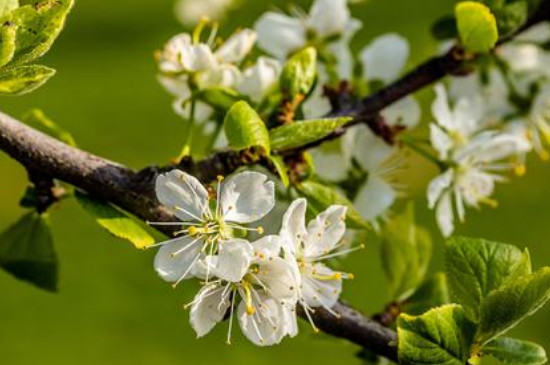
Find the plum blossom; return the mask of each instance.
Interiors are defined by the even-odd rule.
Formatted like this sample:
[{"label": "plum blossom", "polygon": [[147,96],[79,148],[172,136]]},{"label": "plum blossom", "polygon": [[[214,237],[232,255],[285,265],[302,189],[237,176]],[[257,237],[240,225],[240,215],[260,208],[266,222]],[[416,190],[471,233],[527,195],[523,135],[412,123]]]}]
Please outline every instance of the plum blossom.
[{"label": "plum blossom", "polygon": [[264,51],[281,60],[285,60],[290,54],[308,46],[315,46],[321,54],[329,54],[336,59],[343,77],[350,78],[352,69],[351,64],[352,57],[348,46],[353,36],[362,26],[361,22],[351,17],[346,0],[315,0],[308,15],[299,10],[295,10],[295,18],[284,14],[275,12],[267,12],[256,22],[255,29],[258,34],[258,44]]},{"label": "plum blossom", "polygon": [[499,172],[516,169],[516,164],[507,161],[526,151],[530,146],[525,137],[520,134],[504,131],[484,129],[483,116],[483,107],[479,98],[469,99],[460,99],[453,110],[450,106],[443,85],[436,85],[437,96],[432,106],[432,111],[436,119],[436,124],[431,124],[431,140],[432,144],[447,167],[442,174],[432,180],[428,188],[428,204],[431,209],[435,209],[437,223],[444,236],[449,236],[454,230],[455,210],[461,223],[465,221],[465,207],[479,208],[481,204],[496,206],[496,201],[491,199],[496,183],[507,181]]},{"label": "plum blossom", "polygon": [[350,252],[356,249],[337,250],[344,245],[343,237],[346,231],[345,218],[347,209],[345,206],[333,205],[319,215],[306,226],[305,217],[307,206],[307,200],[301,198],[294,201],[287,210],[283,218],[282,227],[279,235],[282,240],[282,246],[287,258],[297,263],[301,279],[298,295],[298,300],[315,329],[315,325],[309,316],[315,307],[322,307],[331,312],[333,307],[339,298],[342,290],[342,279],[353,279],[353,274],[334,271],[322,262]]},{"label": "plum blossom", "polygon": [[211,275],[215,278],[203,287],[188,306],[190,310],[190,322],[198,337],[202,337],[211,331],[217,323],[221,322],[229,310],[230,315],[227,343],[231,343],[233,320],[236,315],[242,332],[250,341],[259,346],[269,346],[279,343],[286,335],[295,336],[298,331],[296,320],[295,308],[298,297],[299,274],[295,266],[279,256],[281,249],[281,242],[278,236],[266,236],[249,245],[254,258],[245,271],[229,280],[220,277],[226,277],[224,273],[219,272],[218,256],[207,256],[201,263],[197,275],[202,278]]},{"label": "plum blossom", "polygon": [[248,269],[253,258],[253,250],[247,240],[233,238],[233,230],[253,230],[261,232],[262,227],[249,228],[242,225],[256,222],[270,212],[275,202],[273,182],[269,181],[265,175],[255,172],[242,172],[231,177],[222,183],[220,177],[215,204],[211,204],[211,198],[206,188],[194,177],[179,170],[173,170],[158,177],[156,183],[156,193],[161,204],[181,222],[168,223],[156,222],[151,225],[171,225],[183,227],[174,239],[157,244],[160,248],[155,258],[155,270],[166,281],[177,284],[196,275],[197,262],[207,256],[216,256],[216,270],[220,279],[231,280],[241,276]]},{"label": "plum blossom", "polygon": [[[175,96],[174,108],[176,113],[184,117],[199,120],[207,119],[213,111],[211,107],[203,103],[199,103],[196,111],[191,106],[194,91],[212,88],[235,88],[243,82],[243,76],[238,66],[251,51],[256,41],[256,33],[249,29],[244,29],[236,33],[219,46],[215,47],[216,28],[214,28],[207,42],[203,44],[200,40],[200,31],[196,31],[193,35],[185,33],[174,36],[165,46],[163,51],[157,55],[160,73],[159,80],[166,90]],[[205,25],[199,24],[198,29],[202,29]],[[193,116],[189,116],[192,111],[197,114]]]}]

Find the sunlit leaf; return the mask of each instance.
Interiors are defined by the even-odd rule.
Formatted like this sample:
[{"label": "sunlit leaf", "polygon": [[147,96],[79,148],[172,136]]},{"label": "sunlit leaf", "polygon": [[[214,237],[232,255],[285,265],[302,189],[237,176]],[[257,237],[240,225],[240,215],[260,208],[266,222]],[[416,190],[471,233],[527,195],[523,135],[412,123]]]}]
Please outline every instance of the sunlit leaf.
[{"label": "sunlit leaf", "polygon": [[246,101],[241,101],[234,104],[227,113],[224,122],[224,130],[228,140],[230,147],[237,150],[241,150],[257,146],[263,147],[266,153],[270,154],[270,148],[269,133],[265,124],[258,114]]},{"label": "sunlit leaf", "polygon": [[12,68],[2,69],[0,72],[0,95],[20,95],[28,93],[35,90],[41,86],[53,76],[56,71],[45,66],[35,65],[27,65],[23,66],[17,66]]},{"label": "sunlit leaf", "polygon": [[495,45],[499,37],[496,19],[489,7],[478,2],[470,1],[465,1],[457,4],[455,8],[455,14],[457,21],[458,32],[461,40],[464,47],[471,52],[478,53],[484,53],[490,51]]},{"label": "sunlit leaf", "polygon": [[301,147],[322,139],[351,121],[353,119],[345,117],[346,118],[338,118],[300,121],[296,121],[290,125],[286,125],[275,128],[270,131],[270,140],[272,149],[283,150],[291,149]]},{"label": "sunlit leaf", "polygon": [[547,362],[546,352],[542,346],[531,342],[518,340],[516,339],[503,337],[494,340],[485,346],[483,348],[483,353],[492,356],[507,365],[541,365]]},{"label": "sunlit leaf", "polygon": [[437,365],[464,365],[469,357],[475,333],[475,324],[468,319],[462,307],[458,305],[447,305],[429,311],[421,316],[415,317],[403,313],[398,320],[398,348],[399,364],[404,365],[426,365],[430,364]]},{"label": "sunlit leaf", "polygon": [[93,217],[98,224],[116,237],[129,241],[138,249],[143,249],[155,243],[154,238],[143,228],[138,223],[128,216],[108,203],[91,197],[76,191],[75,195],[82,208]]}]

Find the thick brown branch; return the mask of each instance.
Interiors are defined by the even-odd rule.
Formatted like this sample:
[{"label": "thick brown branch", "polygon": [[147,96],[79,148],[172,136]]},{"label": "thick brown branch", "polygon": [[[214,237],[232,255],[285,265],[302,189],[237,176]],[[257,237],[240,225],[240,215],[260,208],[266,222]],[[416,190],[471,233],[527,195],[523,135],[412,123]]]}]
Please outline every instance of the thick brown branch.
[{"label": "thick brown branch", "polygon": [[[28,127],[7,115],[0,112],[0,148],[28,169],[50,176],[79,188],[98,198],[105,199],[144,220],[155,221],[170,221],[174,219],[162,209],[154,195],[153,183],[158,171],[150,168],[138,174],[123,166],[67,145]],[[346,305],[338,304],[333,310],[341,315],[337,317],[324,310],[317,310],[312,316],[317,326],[327,333],[350,341],[396,361],[397,354],[395,346],[391,343],[397,338],[395,333],[359,313]],[[226,168],[233,169],[235,161],[248,157],[233,153],[229,153],[195,163],[189,160],[183,162],[181,169],[187,167],[188,171],[204,181],[210,181],[214,172],[223,173]],[[171,230],[165,230],[164,233],[171,234]]]}]

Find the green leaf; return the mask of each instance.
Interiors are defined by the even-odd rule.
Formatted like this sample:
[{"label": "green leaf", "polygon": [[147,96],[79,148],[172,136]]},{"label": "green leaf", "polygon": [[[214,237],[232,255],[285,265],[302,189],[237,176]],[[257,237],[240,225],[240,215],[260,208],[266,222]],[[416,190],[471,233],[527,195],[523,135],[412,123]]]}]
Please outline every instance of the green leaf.
[{"label": "green leaf", "polygon": [[478,339],[482,344],[498,336],[503,334],[514,327],[526,317],[533,314],[543,306],[550,298],[550,267],[546,267],[532,274],[524,276],[509,283],[497,290],[490,293],[484,301],[481,308],[480,315],[480,323],[478,331]]},{"label": "green leaf", "polygon": [[18,0],[0,0],[0,16],[3,16],[13,10],[19,7],[19,3]]},{"label": "green leaf", "polygon": [[95,219],[98,224],[104,228],[114,236],[132,242],[137,249],[144,249],[151,245],[155,242],[154,238],[143,228],[131,218],[108,203],[91,197],[91,196],[76,192],[75,197],[84,210],[90,214]]},{"label": "green leaf", "polygon": [[447,280],[444,273],[437,273],[421,285],[410,297],[406,299],[401,312],[413,315],[420,315],[433,308],[441,306],[450,303],[450,297]]},{"label": "green leaf", "polygon": [[546,353],[543,347],[535,343],[509,338],[502,337],[494,340],[482,348],[483,353],[494,357],[504,363],[510,365],[541,365],[546,363],[547,361]]},{"label": "green leaf", "polygon": [[17,66],[12,68],[4,69],[0,72],[0,95],[22,95],[35,90],[44,84],[50,78],[55,74],[55,70],[52,69],[45,66],[35,65],[26,65],[24,66]]},{"label": "green leaf", "polygon": [[270,148],[269,133],[264,122],[253,108],[243,100],[234,104],[227,113],[224,122],[224,130],[229,142],[229,146],[237,150],[241,150],[257,146],[262,147],[269,156]]},{"label": "green leaf", "polygon": [[71,134],[59,126],[44,114],[41,110],[37,109],[33,109],[25,114],[22,119],[25,123],[49,135],[62,141],[68,145],[75,147],[76,143],[74,139]]},{"label": "green leaf", "polygon": [[352,203],[347,198],[342,195],[333,187],[312,181],[306,181],[296,186],[297,190],[305,197],[309,200],[308,209],[313,209],[315,214],[319,213],[334,204],[347,206],[348,210],[347,211],[346,222],[349,228],[360,229],[369,229],[370,227],[369,223],[363,219]]},{"label": "green leaf", "polygon": [[270,131],[270,141],[272,149],[285,150],[301,147],[322,139],[351,121],[354,118],[345,117],[343,118],[324,119],[301,121],[296,121],[292,124],[282,126],[275,128]]},{"label": "green leaf", "polygon": [[14,23],[17,27],[15,56],[11,62],[19,64],[27,63],[36,59],[44,55],[50,48],[64,26],[66,17],[73,5],[73,0],[43,0],[32,4],[23,6],[7,14],[2,20]]},{"label": "green leaf", "polygon": [[429,311],[421,316],[415,317],[403,314],[398,318],[398,347],[399,365],[426,365],[431,364],[438,365],[442,364],[449,365],[464,365],[469,357],[475,331],[475,324],[468,319],[463,308],[458,305],[446,305]]},{"label": "green leaf", "polygon": [[288,173],[287,167],[282,156],[274,155],[270,156],[270,160],[273,164],[275,167],[283,185],[288,188],[290,185],[290,181]]},{"label": "green leaf", "polygon": [[42,289],[53,292],[57,292],[58,278],[58,264],[57,257],[55,252],[47,215],[33,212],[24,216],[16,223],[7,229],[0,237],[0,267],[17,278],[30,283]]},{"label": "green leaf", "polygon": [[17,26],[13,23],[9,22],[5,22],[0,25],[0,67],[4,66],[12,60],[14,56],[16,47],[16,40]]},{"label": "green leaf", "polygon": [[476,317],[482,302],[491,291],[498,289],[508,280],[532,273],[528,252],[522,252],[515,246],[478,239],[462,237],[453,237],[447,241],[445,254],[446,260],[446,270],[451,288],[459,303],[469,308]]},{"label": "green leaf", "polygon": [[317,66],[317,53],[314,47],[309,47],[293,55],[288,61],[284,67],[281,76],[281,80],[280,84],[282,92],[292,98],[299,95],[305,95],[309,94],[312,88],[315,83]]},{"label": "green leaf", "polygon": [[458,37],[458,32],[457,28],[456,19],[454,16],[449,15],[443,17],[438,20],[432,25],[431,32],[433,36],[436,40],[445,40],[452,39]]},{"label": "green leaf", "polygon": [[526,23],[529,16],[529,7],[527,1],[516,1],[506,5],[500,10],[496,12],[499,30],[499,33],[503,36],[509,35],[513,33]]},{"label": "green leaf", "polygon": [[489,7],[480,3],[471,1],[465,1],[457,4],[455,8],[455,13],[457,21],[457,28],[463,45],[468,51],[476,53],[485,53],[489,51],[495,46],[499,36],[496,19]]},{"label": "green leaf", "polygon": [[213,107],[220,110],[227,111],[236,103],[244,98],[237,92],[231,89],[221,88],[211,88],[205,89],[199,92],[197,96],[198,98]]},{"label": "green leaf", "polygon": [[393,299],[397,300],[405,298],[409,295],[424,281],[429,265],[432,252],[432,241],[428,232],[415,224],[415,220],[414,205],[410,203],[404,213],[396,216],[390,221],[385,226],[382,233],[382,251],[381,249],[383,267],[389,282],[390,291]]}]

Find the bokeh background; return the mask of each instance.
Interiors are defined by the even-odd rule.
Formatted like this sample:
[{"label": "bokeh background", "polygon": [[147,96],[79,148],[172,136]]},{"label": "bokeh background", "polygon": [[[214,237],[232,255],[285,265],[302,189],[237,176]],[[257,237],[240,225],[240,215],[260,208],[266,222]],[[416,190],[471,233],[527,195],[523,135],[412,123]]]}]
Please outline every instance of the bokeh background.
[{"label": "bokeh background", "polygon": [[[303,325],[300,336],[273,348],[256,348],[237,335],[232,346],[224,345],[227,324],[221,324],[208,338],[196,340],[181,305],[190,299],[195,288],[185,284],[175,291],[157,277],[152,268],[153,251],[143,252],[113,238],[96,226],[74,202],[68,201],[51,213],[57,249],[61,264],[60,294],[47,294],[0,272],[0,365],[54,364],[117,364],[236,364],[241,363],[282,364],[361,364],[355,355],[358,349],[344,341],[314,334],[307,325]],[[58,69],[58,75],[43,88],[29,96],[1,99],[0,107],[4,111],[18,117],[32,107],[41,108],[59,124],[71,131],[81,147],[135,168],[166,162],[178,153],[183,139],[183,125],[171,111],[171,99],[156,82],[153,54],[170,36],[183,30],[173,16],[173,2],[169,0],[78,0],[65,31],[42,63]],[[500,209],[469,213],[467,224],[459,228],[459,233],[528,246],[536,266],[550,265],[550,166],[533,160],[525,177],[499,187],[497,196],[501,203]],[[437,44],[430,38],[429,28],[434,20],[452,10],[453,0],[369,0],[353,7],[353,14],[366,25],[355,39],[355,48],[365,44],[376,35],[391,31],[399,32],[410,40],[413,53],[409,68],[433,54]],[[346,285],[344,298],[369,314],[379,311],[388,299],[379,258],[379,244],[372,238],[366,249],[345,260],[346,269],[356,273],[357,280]],[[17,203],[27,183],[24,169],[0,153],[0,229],[7,227],[23,213]],[[416,158],[408,166],[411,196],[417,201],[419,220],[433,231],[437,250],[432,269],[441,269],[441,239],[433,223],[433,214],[425,208],[425,184],[436,171]],[[289,1],[243,0],[240,8],[232,12],[222,27],[226,33],[237,27],[250,26],[264,10],[289,6]],[[526,321],[512,334],[544,344],[550,350],[550,307]],[[295,2],[307,9],[311,2],[300,0]],[[420,95],[425,101],[432,96],[429,91]]]}]

